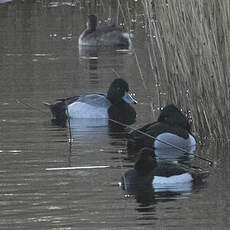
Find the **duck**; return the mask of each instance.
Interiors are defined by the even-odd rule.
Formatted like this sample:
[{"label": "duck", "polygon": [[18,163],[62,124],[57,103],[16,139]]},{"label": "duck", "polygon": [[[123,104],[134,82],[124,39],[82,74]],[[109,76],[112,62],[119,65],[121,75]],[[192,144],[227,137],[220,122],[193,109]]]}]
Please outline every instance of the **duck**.
[{"label": "duck", "polygon": [[0,0],[0,4],[5,3],[9,3],[13,1],[11,0]]},{"label": "duck", "polygon": [[169,104],[164,107],[156,121],[152,123],[149,123],[138,129],[132,131],[128,133],[127,140],[128,138],[127,144],[127,148],[128,152],[138,152],[141,148],[145,147],[149,147],[151,148],[161,150],[159,149],[172,148],[183,149],[190,152],[190,148],[196,145],[196,141],[194,136],[191,131],[191,125],[187,117],[173,104]]},{"label": "duck", "polygon": [[193,184],[195,185],[202,184],[208,176],[209,172],[201,169],[197,167],[188,166],[181,164],[174,163],[165,161],[158,161],[154,152],[154,149],[145,147],[138,152],[138,156],[134,165],[133,169],[127,171],[121,178],[121,187],[131,193],[142,190],[153,188],[155,192],[173,191],[187,190],[191,190]]},{"label": "duck", "polygon": [[130,34],[126,32],[124,32],[119,28],[114,25],[109,25],[97,28],[97,16],[95,15],[89,15],[88,18],[87,27],[80,35],[78,41],[80,48],[81,46],[100,47],[104,46],[109,47],[116,47],[129,49],[131,47],[131,43]]},{"label": "duck", "polygon": [[119,122],[123,124],[129,125],[134,123],[136,119],[136,110],[129,104],[136,104],[137,102],[132,96],[129,92],[129,85],[124,79],[120,78],[115,78],[109,87],[107,94],[97,93],[86,94],[78,96],[69,97],[64,99],[56,99],[57,103],[52,104],[45,102],[44,105],[48,106],[51,111],[53,117],[52,120],[54,122],[61,125],[65,124],[68,118],[73,119],[101,119],[115,121]]}]

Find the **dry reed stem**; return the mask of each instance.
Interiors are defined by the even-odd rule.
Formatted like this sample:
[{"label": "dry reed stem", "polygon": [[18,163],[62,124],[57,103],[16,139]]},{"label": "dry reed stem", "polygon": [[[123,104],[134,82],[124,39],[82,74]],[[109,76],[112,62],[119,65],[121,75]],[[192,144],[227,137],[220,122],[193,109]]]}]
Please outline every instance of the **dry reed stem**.
[{"label": "dry reed stem", "polygon": [[[159,107],[171,102],[178,104],[187,111],[191,112],[193,118],[195,131],[202,138],[211,137],[218,138],[220,137],[229,138],[230,136],[228,112],[230,111],[229,93],[230,53],[230,8],[229,1],[215,0],[174,0],[170,1],[166,4],[166,0],[155,0],[152,8],[151,0],[144,0],[143,5],[150,37],[149,41],[150,47],[150,57],[153,73],[153,80],[156,84],[160,84],[160,89],[155,88],[158,95],[155,100]],[[160,92],[167,92],[167,96],[161,97]]]}]

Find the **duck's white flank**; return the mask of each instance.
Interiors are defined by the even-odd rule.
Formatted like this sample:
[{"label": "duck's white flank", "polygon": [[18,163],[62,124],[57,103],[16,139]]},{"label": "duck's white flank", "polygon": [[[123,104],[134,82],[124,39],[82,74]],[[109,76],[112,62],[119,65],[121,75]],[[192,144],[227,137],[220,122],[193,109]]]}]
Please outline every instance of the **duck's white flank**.
[{"label": "duck's white flank", "polygon": [[[163,148],[169,148],[170,146],[166,144],[162,143],[165,142],[166,142],[175,146],[183,148],[183,147],[187,147],[196,145],[196,143],[195,138],[191,135],[189,133],[189,137],[186,139],[185,139],[174,134],[168,133],[166,133],[168,132],[160,134],[155,138],[159,139],[154,142],[154,148],[158,149]],[[162,140],[163,142],[161,142]]]},{"label": "duck's white flank", "polygon": [[168,177],[154,176],[153,183],[152,181],[153,185],[156,184],[169,184],[184,183],[188,183],[192,181],[193,180],[192,176],[188,173],[183,173],[185,174],[176,175]]},{"label": "duck's white flank", "polygon": [[111,105],[111,104],[107,98],[103,95],[97,94],[91,94],[87,95],[83,95],[75,102],[69,105],[68,106],[68,112],[66,112],[67,116],[70,116],[70,118],[99,118],[108,119],[108,109]]},{"label": "duck's white flank", "polygon": [[187,192],[191,191],[192,187],[192,176],[188,173],[184,173],[184,174],[172,176],[170,177],[161,177],[155,176],[153,181],[152,184],[153,187],[155,192]]},{"label": "duck's white flank", "polygon": [[70,116],[70,118],[99,118],[108,119],[108,107],[98,107],[84,103],[78,101],[73,103],[68,106],[68,114],[66,114]]}]

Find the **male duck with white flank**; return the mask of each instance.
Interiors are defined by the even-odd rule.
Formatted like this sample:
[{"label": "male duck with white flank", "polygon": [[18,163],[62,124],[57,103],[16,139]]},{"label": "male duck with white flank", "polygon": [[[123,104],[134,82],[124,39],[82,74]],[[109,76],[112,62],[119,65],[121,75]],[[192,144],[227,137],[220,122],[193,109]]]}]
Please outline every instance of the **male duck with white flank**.
[{"label": "male duck with white flank", "polygon": [[137,103],[135,99],[133,99],[129,92],[129,87],[127,82],[121,78],[116,78],[111,84],[108,90],[107,95],[98,93],[86,94],[87,95],[76,96],[64,99],[57,99],[58,103],[52,104],[44,103],[49,107],[54,117],[53,121],[58,124],[65,124],[68,117],[74,119],[78,118],[99,119],[111,119],[128,125],[134,123],[136,118],[136,112],[134,108],[129,104],[135,104]]},{"label": "male duck with white flank", "polygon": [[[159,116],[157,121],[146,125],[139,129],[131,132],[128,135],[128,139],[127,148],[129,152],[136,152],[144,147],[148,147],[156,149],[160,149],[167,148],[174,146],[185,149],[192,147],[190,146],[195,146],[196,142],[194,137],[191,132],[191,127],[188,119],[175,105],[171,104],[164,107]],[[152,136],[153,138],[149,137]]]},{"label": "male duck with white flank", "polygon": [[173,163],[165,162],[157,162],[153,148],[142,148],[139,153],[134,167],[135,168],[128,171],[122,176],[121,181],[121,185],[123,189],[129,190],[130,193],[135,192],[135,190],[144,190],[147,188],[154,187],[155,192],[164,191],[181,191],[193,188],[192,187],[192,184],[199,184],[205,181],[203,180],[208,177],[209,173],[208,171],[204,171],[199,168],[187,167],[186,166]]},{"label": "male duck with white flank", "polygon": [[79,46],[90,46],[94,47],[103,46],[117,47],[122,48],[126,48],[126,49],[130,48],[131,44],[130,36],[127,32],[123,32],[120,28],[118,28],[114,25],[109,25],[97,28],[97,17],[94,15],[89,15],[88,18],[87,27],[81,34],[79,38]]}]

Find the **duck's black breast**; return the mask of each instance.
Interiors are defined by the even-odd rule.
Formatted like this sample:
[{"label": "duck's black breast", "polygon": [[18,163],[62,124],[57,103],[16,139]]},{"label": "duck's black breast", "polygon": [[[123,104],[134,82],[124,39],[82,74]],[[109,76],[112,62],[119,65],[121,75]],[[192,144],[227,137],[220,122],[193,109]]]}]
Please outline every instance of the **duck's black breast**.
[{"label": "duck's black breast", "polygon": [[134,169],[132,169],[128,171],[121,177],[121,182],[122,188],[128,190],[128,192],[133,193],[138,190],[144,191],[150,189],[148,188],[152,188],[152,185],[153,175],[151,171],[149,174],[143,175],[138,174],[138,172]]},{"label": "duck's black breast", "polygon": [[120,103],[118,104],[112,104],[108,110],[109,118],[113,120],[117,121],[126,125],[130,125],[134,123],[136,120],[136,112],[133,107],[126,103]]}]

